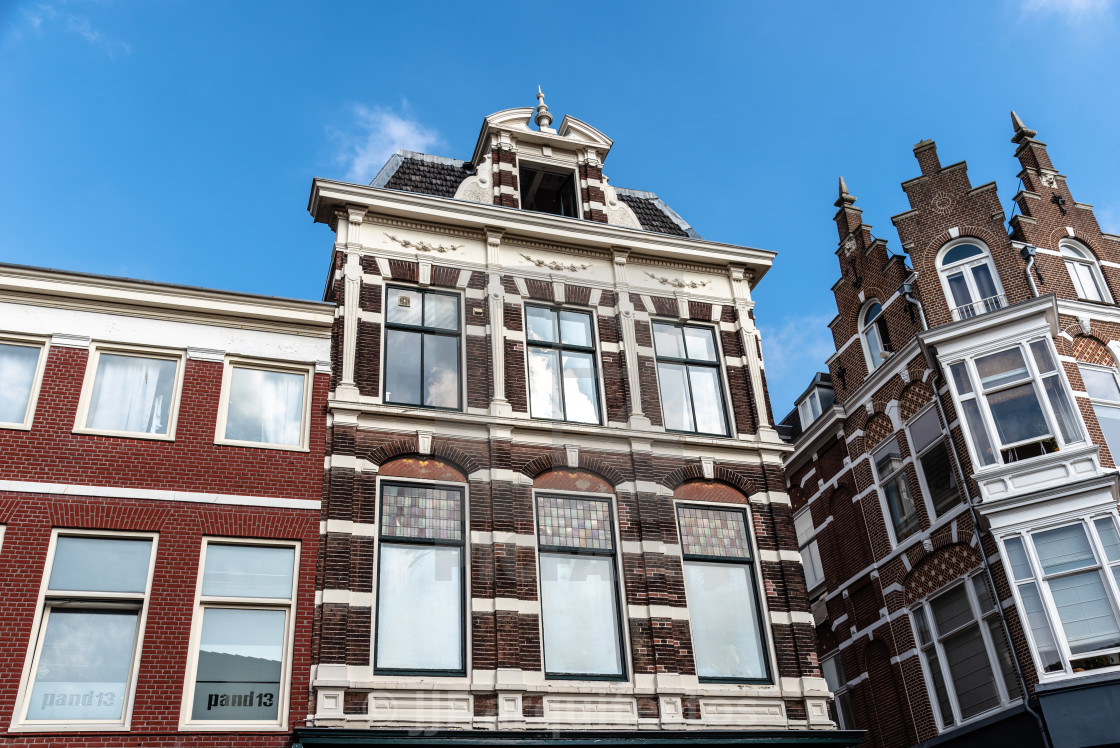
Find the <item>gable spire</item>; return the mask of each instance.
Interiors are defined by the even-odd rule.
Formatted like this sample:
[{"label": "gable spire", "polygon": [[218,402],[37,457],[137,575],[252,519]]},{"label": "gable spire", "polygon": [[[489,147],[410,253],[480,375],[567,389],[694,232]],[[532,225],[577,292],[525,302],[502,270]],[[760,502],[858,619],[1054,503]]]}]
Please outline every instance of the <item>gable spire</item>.
[{"label": "gable spire", "polygon": [[849,193],[846,183],[843,176],[839,176],[839,196],[834,205],[837,207],[841,208],[855,203],[857,198]]},{"label": "gable spire", "polygon": [[535,118],[534,120],[540,131],[551,133],[555,132],[551,127],[553,118],[547,106],[544,102],[545,97],[539,85],[538,86],[538,92],[536,97],[538,101]]},{"label": "gable spire", "polygon": [[1033,138],[1037,135],[1037,131],[1027,128],[1021,119],[1014,110],[1011,110],[1011,117],[1014,130],[1014,135],[1012,139],[1012,143],[1019,143],[1023,140]]}]

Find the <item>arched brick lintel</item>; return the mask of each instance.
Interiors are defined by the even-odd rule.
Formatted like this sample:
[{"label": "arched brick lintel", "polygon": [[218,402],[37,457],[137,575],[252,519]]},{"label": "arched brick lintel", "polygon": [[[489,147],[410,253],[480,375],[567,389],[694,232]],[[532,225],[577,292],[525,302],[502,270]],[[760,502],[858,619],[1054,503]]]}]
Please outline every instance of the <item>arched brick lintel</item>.
[{"label": "arched brick lintel", "polygon": [[[567,450],[554,450],[548,453],[541,455],[526,463],[521,469],[521,473],[532,479],[536,480],[542,474],[555,469],[573,469],[568,464]],[[625,477],[621,472],[604,461],[580,451],[578,458],[578,468],[597,475],[608,482],[612,487],[616,487],[626,482]]]},{"label": "arched brick lintel", "polygon": [[[713,467],[712,480],[728,484],[736,488],[747,497],[762,491],[752,479],[741,473],[725,466],[716,463]],[[661,484],[674,492],[683,484],[690,481],[707,481],[703,473],[703,465],[699,462],[693,462],[670,472],[660,479]]]},{"label": "arched brick lintel", "polygon": [[421,460],[435,458],[451,465],[465,477],[483,468],[469,453],[446,443],[443,439],[432,439],[430,455],[419,455],[419,445],[416,437],[409,437],[381,444],[367,456],[379,468],[393,459],[404,456],[414,456]]}]

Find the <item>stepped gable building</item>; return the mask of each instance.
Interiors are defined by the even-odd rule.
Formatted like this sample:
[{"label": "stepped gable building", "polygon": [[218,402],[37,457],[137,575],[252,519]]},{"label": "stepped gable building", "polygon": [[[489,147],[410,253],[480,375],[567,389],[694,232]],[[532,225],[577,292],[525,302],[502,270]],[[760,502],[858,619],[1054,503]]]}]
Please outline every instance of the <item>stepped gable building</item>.
[{"label": "stepped gable building", "polygon": [[333,305],[8,265],[0,265],[0,720],[1,742],[13,746],[286,746],[306,713],[324,447]]},{"label": "stepped gable building", "polygon": [[696,742],[754,739],[810,745],[852,744],[858,734],[838,732],[829,717],[781,462],[790,450],[773,429],[751,293],[772,263],[772,252],[704,240],[655,194],[614,188],[601,171],[613,143],[602,131],[568,115],[556,128],[540,94],[537,105],[488,115],[469,161],[399,151],[368,186],[315,179],[308,209],[335,237],[325,299],[337,304],[329,402],[329,489],[325,492],[313,650],[310,727],[295,735],[303,746],[428,741]]},{"label": "stepped gable building", "polygon": [[835,697],[835,714],[841,727],[866,729],[865,744],[874,746],[1007,744],[1069,746],[1111,745],[1118,738],[1115,716],[1120,697],[1120,536],[1117,523],[1117,461],[1120,449],[1120,307],[1120,237],[1101,233],[1091,206],[1076,201],[1043,145],[1013,112],[1015,155],[1021,165],[1015,215],[1007,221],[993,182],[973,187],[963,162],[942,166],[932,140],[914,146],[921,175],[902,184],[911,208],[893,218],[906,258],[873,236],[842,179],[836,207],[841,277],[833,287],[839,315],[830,323],[837,350],[782,424],[796,448],[786,463],[786,478],[813,611],[823,672]]}]

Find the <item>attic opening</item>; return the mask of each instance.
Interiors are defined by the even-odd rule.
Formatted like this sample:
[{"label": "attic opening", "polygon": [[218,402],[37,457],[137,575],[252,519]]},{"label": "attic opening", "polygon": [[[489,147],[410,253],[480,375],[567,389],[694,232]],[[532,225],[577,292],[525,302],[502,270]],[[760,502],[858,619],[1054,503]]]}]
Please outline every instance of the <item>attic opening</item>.
[{"label": "attic opening", "polygon": [[519,178],[521,207],[527,210],[579,218],[576,194],[575,172],[571,170],[562,169],[552,169],[534,164],[524,164],[520,166]]}]

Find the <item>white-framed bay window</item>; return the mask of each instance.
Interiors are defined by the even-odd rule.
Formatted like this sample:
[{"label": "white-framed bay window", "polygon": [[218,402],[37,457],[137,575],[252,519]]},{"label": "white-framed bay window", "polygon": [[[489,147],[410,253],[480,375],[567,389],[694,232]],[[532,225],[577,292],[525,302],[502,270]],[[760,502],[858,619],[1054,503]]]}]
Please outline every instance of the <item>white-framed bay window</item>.
[{"label": "white-framed bay window", "polygon": [[1006,566],[1029,629],[1032,647],[1041,674],[1067,674],[1120,666],[1120,536],[1115,510],[1049,527],[1002,536]]},{"label": "white-framed bay window", "polygon": [[129,729],[156,552],[157,536],[151,533],[117,533],[71,530],[53,530],[49,546],[48,558],[11,730],[16,731],[84,731]]},{"label": "white-framed bay window", "polygon": [[26,336],[11,336],[0,334],[0,428],[29,429],[33,420],[47,355],[48,345],[44,339]]},{"label": "white-framed bay window", "polygon": [[311,365],[286,365],[239,358],[230,358],[225,362],[216,431],[216,443],[234,445],[302,451],[309,449],[310,416],[314,369]]},{"label": "white-framed bay window", "polygon": [[216,537],[203,540],[180,728],[186,730],[225,729],[285,729],[290,685],[297,574],[300,543],[292,541],[271,541]]},{"label": "white-framed bay window", "polygon": [[180,351],[94,343],[91,347],[79,405],[75,432],[144,438],[170,441],[174,439],[182,386],[184,354]]},{"label": "white-framed bay window", "polygon": [[911,613],[928,688],[941,728],[946,729],[970,720],[1021,698],[1020,690],[998,612],[982,574],[975,574],[939,592],[912,608]]},{"label": "white-framed bay window", "polygon": [[949,367],[956,397],[964,414],[965,429],[978,467],[1006,464],[1054,452],[1084,440],[1084,431],[1072,405],[1067,384],[1053,353],[1049,339],[1039,338],[953,363]]}]

